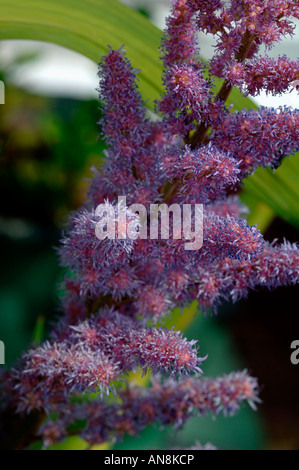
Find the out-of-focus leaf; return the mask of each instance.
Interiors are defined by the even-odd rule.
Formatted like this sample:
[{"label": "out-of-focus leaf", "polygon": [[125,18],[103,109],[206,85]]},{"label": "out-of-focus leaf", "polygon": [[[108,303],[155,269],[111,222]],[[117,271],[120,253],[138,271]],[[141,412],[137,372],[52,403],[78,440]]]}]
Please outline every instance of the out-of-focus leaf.
[{"label": "out-of-focus leaf", "polygon": [[274,213],[295,226],[299,227],[299,153],[284,160],[282,164],[275,173],[269,169],[258,169],[255,174],[251,176],[245,181],[244,192],[244,201],[249,203],[255,199],[267,205]]}]

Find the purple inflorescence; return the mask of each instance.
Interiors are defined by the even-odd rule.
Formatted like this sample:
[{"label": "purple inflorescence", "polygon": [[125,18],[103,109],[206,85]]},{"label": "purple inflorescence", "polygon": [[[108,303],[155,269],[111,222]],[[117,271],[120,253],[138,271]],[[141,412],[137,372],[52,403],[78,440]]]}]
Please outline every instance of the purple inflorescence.
[{"label": "purple inflorescence", "polygon": [[282,158],[293,154],[299,150],[299,111],[287,107],[276,109],[262,107],[258,110],[246,110],[236,113],[229,113],[216,123],[214,128],[213,141],[222,151],[228,153],[238,160],[242,178],[255,171],[258,166],[277,168],[281,162]]},{"label": "purple inflorescence", "polygon": [[206,270],[199,266],[198,268],[197,281],[195,280],[193,288],[197,290],[197,296],[199,304],[202,309],[216,309],[218,305],[227,300],[236,301],[247,296],[250,291],[262,286],[271,290],[280,286],[293,285],[299,283],[299,249],[297,245],[286,242],[281,245],[266,244],[264,250],[249,262],[244,260],[240,261],[233,261],[225,259],[220,263],[213,266]]},{"label": "purple inflorescence", "polygon": [[[247,211],[236,195],[242,180],[259,166],[276,168],[284,158],[299,150],[299,113],[291,108],[231,111],[224,103],[234,85],[245,94],[279,93],[298,87],[299,63],[284,57],[261,57],[259,50],[263,43],[268,49],[284,35],[293,33],[292,17],[299,18],[298,2],[290,0],[230,0],[175,0],[162,42],[164,95],[156,103],[157,119],[149,120],[136,83],[136,74],[122,49],[109,51],[100,64],[100,97],[103,107],[99,123],[107,145],[104,164],[98,169],[93,169],[86,205],[71,214],[59,251],[62,265],[68,269],[63,283],[62,316],[46,342],[24,354],[18,366],[5,376],[6,402],[19,413],[41,412],[50,417],[39,428],[46,447],[68,436],[68,427],[78,420],[86,422],[80,434],[90,444],[120,439],[126,433],[136,435],[148,424],[155,422],[180,426],[193,414],[234,414],[244,400],[254,406],[257,401],[257,382],[245,372],[213,379],[200,378],[206,357],[199,357],[196,341],[188,341],[180,332],[159,325],[175,306],[183,307],[195,299],[203,311],[215,310],[223,302],[236,301],[260,286],[270,289],[299,282],[299,247],[286,242],[280,245],[266,243],[256,226],[249,226],[242,216]],[[149,238],[149,213],[133,212],[128,205],[139,204],[146,206],[164,203],[172,205],[203,205],[202,228],[202,246],[195,250],[185,250],[190,230],[180,237]],[[149,389],[133,386],[124,389],[123,380],[138,367],[145,373],[151,371],[158,375]],[[206,65],[200,60],[197,39],[199,30],[216,37],[215,55]],[[215,97],[215,76],[225,81]],[[116,389],[117,399],[103,398],[104,394]],[[169,220],[170,232],[178,228],[173,215]],[[196,222],[194,213],[189,221]],[[118,202],[125,195],[126,202]],[[145,236],[140,236],[145,225]]]},{"label": "purple inflorescence", "polygon": [[167,26],[161,47],[164,67],[163,81],[165,86],[165,94],[157,105],[158,110],[165,116],[167,128],[174,134],[184,135],[194,127],[194,121],[199,121],[204,110],[209,100],[210,90],[210,86],[208,82],[204,77],[202,64],[199,55],[199,50],[197,42],[197,33],[192,6],[185,0],[179,0],[174,3],[173,14],[167,20]]}]

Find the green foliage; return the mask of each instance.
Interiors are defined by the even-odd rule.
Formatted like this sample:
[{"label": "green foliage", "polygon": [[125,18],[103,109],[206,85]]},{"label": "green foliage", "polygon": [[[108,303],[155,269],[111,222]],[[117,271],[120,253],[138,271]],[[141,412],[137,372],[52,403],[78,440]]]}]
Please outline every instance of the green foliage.
[{"label": "green foliage", "polygon": [[[98,119],[97,103],[93,101],[85,103],[68,100],[48,100],[38,97],[29,97],[16,90],[12,90],[10,98],[10,118],[20,116],[25,119],[12,119],[13,127],[8,128],[4,113],[0,119],[0,155],[3,165],[0,174],[1,192],[12,205],[7,210],[14,208],[14,201],[21,202],[21,212],[11,212],[16,216],[26,220],[28,236],[26,240],[6,241],[0,253],[2,259],[8,267],[2,277],[3,287],[0,291],[0,305],[2,313],[0,328],[8,348],[10,363],[28,346],[28,342],[39,343],[46,334],[44,324],[56,304],[54,291],[55,284],[61,275],[56,266],[57,260],[54,252],[48,250],[49,241],[57,245],[57,224],[67,212],[81,204],[84,190],[79,183],[83,175],[89,175],[88,166],[99,163],[103,142],[96,143],[97,129],[95,123]],[[141,92],[149,108],[153,110],[153,102],[162,92],[161,75],[162,67],[158,57],[161,32],[141,14],[126,7],[115,0],[26,0],[0,0],[0,39],[31,39],[52,42],[78,52],[97,62],[107,50],[107,44],[116,49],[124,44],[129,58],[134,66],[140,68],[139,83]],[[251,209],[250,223],[257,223],[264,231],[276,214],[299,227],[299,155],[285,161],[275,174],[268,170],[260,169],[246,181],[242,197]],[[178,434],[187,445],[193,444],[195,438],[207,439],[207,434],[215,443],[229,448],[238,438],[240,446],[258,448],[257,418],[242,410],[241,416],[228,426],[224,418],[217,419],[217,423],[196,419],[188,424],[183,434]],[[226,352],[231,348],[228,332],[220,329],[213,320],[199,317],[192,324],[192,338],[198,337],[203,354],[207,353],[206,344],[219,345],[207,362],[205,373],[214,375],[222,371],[224,359],[228,370],[242,365],[233,363],[234,354]],[[167,432],[160,434],[152,427],[143,432],[139,444],[140,448],[152,447],[161,448],[176,444]],[[256,107],[252,101],[242,96],[238,90],[234,89],[228,101],[237,110]],[[181,329],[186,329],[194,314],[189,308],[189,314],[174,313]],[[57,448],[85,448],[86,443],[75,436]],[[128,437],[118,448],[129,448],[138,445]],[[35,218],[41,206],[45,212],[42,223]],[[6,236],[14,230],[7,225]],[[218,80],[215,85],[215,92],[221,87]],[[217,428],[221,435],[213,440]],[[219,371],[214,369],[216,364],[221,366]],[[26,207],[30,208],[31,214],[25,212]],[[38,222],[39,230],[35,229]]]}]

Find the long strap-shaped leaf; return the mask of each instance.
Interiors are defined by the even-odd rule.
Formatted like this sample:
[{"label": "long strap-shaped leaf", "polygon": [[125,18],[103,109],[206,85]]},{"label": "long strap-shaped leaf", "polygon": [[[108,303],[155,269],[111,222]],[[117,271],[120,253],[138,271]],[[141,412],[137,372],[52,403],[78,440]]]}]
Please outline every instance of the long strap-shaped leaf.
[{"label": "long strap-shaped leaf", "polygon": [[52,42],[76,51],[98,62],[107,51],[108,44],[117,49],[124,44],[133,66],[141,70],[139,75],[141,91],[145,100],[158,98],[161,92],[161,64],[158,50],[162,34],[160,30],[151,24],[145,17],[115,0],[0,0],[0,39],[32,39]]}]

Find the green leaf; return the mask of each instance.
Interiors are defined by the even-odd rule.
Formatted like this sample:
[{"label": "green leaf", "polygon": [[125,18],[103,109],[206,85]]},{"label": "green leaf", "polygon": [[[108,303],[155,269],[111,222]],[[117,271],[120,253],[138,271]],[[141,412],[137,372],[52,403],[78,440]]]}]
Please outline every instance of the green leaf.
[{"label": "green leaf", "polygon": [[[140,81],[140,89],[145,100],[157,99],[162,90],[161,79],[162,64],[159,58],[159,48],[162,32],[148,21],[143,15],[127,7],[115,0],[45,0],[41,1],[33,0],[0,0],[0,39],[26,39],[46,41],[58,44],[78,52],[97,62],[106,54],[108,45],[116,49],[124,45],[133,66],[141,70],[138,76]],[[148,106],[152,108],[153,104],[149,101]]]},{"label": "green leaf", "polygon": [[277,169],[275,173],[270,169],[259,168],[253,175],[246,179],[244,189],[244,202],[251,202],[255,198],[264,203],[283,219],[296,226],[299,227],[299,153],[294,156],[291,156],[283,161],[282,165]]}]

